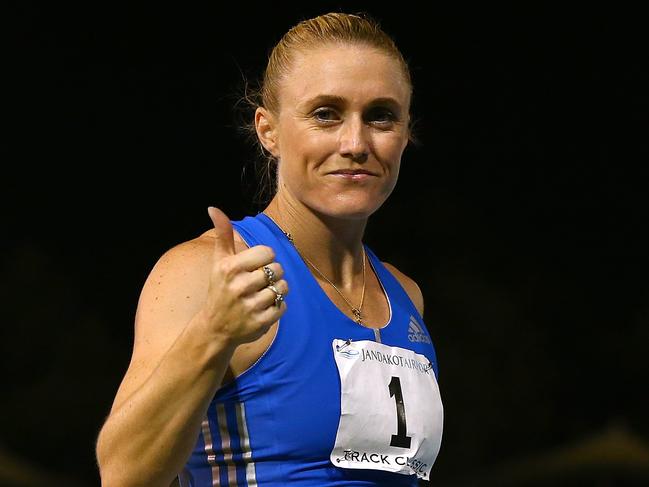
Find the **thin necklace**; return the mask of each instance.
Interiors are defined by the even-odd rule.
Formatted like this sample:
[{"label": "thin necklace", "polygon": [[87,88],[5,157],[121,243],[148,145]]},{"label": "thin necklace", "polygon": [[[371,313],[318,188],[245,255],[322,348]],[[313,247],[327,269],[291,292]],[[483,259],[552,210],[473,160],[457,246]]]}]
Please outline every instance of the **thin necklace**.
[{"label": "thin necklace", "polygon": [[301,258],[305,261],[326,281],[333,287],[336,292],[340,295],[350,308],[355,318],[356,323],[362,326],[364,326],[362,315],[362,310],[364,299],[366,284],[366,263],[365,265],[366,256],[364,246],[362,246],[362,262],[363,282],[360,302],[358,307],[354,307],[350,301],[345,296],[332,281],[325,276],[306,256],[301,253],[294,240],[291,234],[287,232],[271,217],[265,213],[264,213],[280,230],[294,246]]}]

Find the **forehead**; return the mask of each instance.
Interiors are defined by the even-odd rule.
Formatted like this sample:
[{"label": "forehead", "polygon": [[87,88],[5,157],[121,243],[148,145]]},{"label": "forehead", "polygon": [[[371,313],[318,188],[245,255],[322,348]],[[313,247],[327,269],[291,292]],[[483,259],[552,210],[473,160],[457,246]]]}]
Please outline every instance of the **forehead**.
[{"label": "forehead", "polygon": [[298,51],[292,60],[291,69],[283,79],[280,89],[280,105],[284,107],[293,106],[319,95],[335,95],[353,102],[363,102],[378,98],[393,98],[406,107],[410,104],[410,86],[406,80],[399,62],[383,51],[372,47],[360,45],[340,45],[336,44]]}]

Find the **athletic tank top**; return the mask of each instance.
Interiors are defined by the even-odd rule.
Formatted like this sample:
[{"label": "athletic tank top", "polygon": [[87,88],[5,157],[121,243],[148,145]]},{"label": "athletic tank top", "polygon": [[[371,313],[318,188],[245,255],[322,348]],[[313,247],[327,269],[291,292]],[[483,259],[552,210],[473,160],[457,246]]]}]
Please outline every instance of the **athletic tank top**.
[{"label": "athletic tank top", "polygon": [[[373,393],[386,396],[382,400],[391,408],[390,421],[385,421],[386,441],[397,444],[413,436],[410,430],[412,412],[417,408],[424,412],[418,420],[429,424],[430,438],[414,439],[418,449],[431,448],[433,462],[441,441],[442,408],[436,381],[438,366],[432,341],[420,315],[401,285],[366,245],[365,249],[371,268],[377,276],[389,301],[390,317],[388,323],[377,331],[358,324],[337,308],[322,289],[291,242],[268,216],[262,213],[231,223],[250,247],[262,244],[273,248],[291,290],[286,296],[287,311],[280,319],[276,337],[260,359],[230,383],[225,384],[216,393],[208,409],[193,451],[183,471],[178,475],[181,487],[226,486],[418,486],[417,474],[394,473],[396,468],[404,469],[407,462],[414,473],[422,463],[415,459],[386,454],[371,448],[347,447],[344,432],[353,437],[357,432],[339,431],[346,419],[360,431],[378,431],[373,416],[362,412],[377,401],[370,397]],[[387,376],[384,384],[366,386],[362,376],[354,378],[355,372],[342,371],[349,364],[396,367],[431,382],[431,404],[414,404],[400,384]],[[365,409],[361,411],[368,423],[360,424],[349,410],[357,405]]]}]

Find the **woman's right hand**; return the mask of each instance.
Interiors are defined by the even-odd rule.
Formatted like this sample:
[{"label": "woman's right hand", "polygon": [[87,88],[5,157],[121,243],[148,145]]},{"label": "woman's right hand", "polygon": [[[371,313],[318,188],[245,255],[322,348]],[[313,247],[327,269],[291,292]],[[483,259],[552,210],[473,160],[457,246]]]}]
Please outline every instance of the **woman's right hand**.
[{"label": "woman's right hand", "polygon": [[267,266],[275,273],[275,287],[284,297],[288,292],[288,283],[282,278],[283,270],[280,264],[274,261],[275,255],[271,247],[260,245],[248,248],[238,253],[235,252],[233,229],[228,217],[219,208],[211,207],[207,211],[214,225],[214,250],[207,297],[203,310],[209,332],[233,345],[254,341],[266,333],[273,324],[278,321],[286,309],[286,303],[282,301],[276,306],[276,293],[268,287],[268,281],[262,266]]}]

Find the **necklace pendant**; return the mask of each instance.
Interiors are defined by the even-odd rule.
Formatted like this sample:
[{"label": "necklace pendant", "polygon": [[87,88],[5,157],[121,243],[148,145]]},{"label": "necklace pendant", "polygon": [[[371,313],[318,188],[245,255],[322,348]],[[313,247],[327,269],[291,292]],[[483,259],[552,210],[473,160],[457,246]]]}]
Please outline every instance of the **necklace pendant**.
[{"label": "necklace pendant", "polygon": [[356,322],[361,325],[363,324],[362,321],[361,311],[360,310],[356,308],[352,308],[352,313],[354,314]]}]

